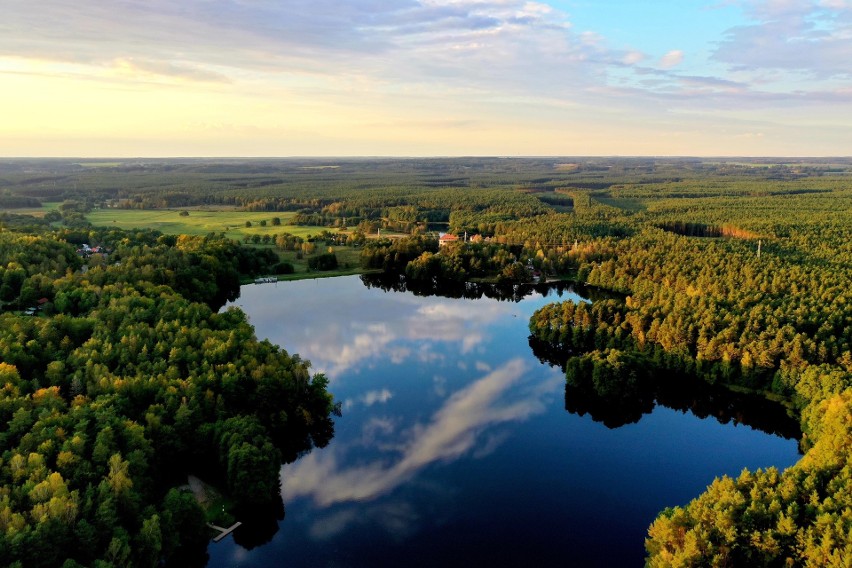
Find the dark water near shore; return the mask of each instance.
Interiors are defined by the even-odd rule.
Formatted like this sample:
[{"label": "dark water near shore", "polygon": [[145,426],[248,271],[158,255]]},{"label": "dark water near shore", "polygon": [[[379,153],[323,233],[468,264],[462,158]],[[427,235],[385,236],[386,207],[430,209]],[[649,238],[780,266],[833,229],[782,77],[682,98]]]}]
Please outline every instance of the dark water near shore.
[{"label": "dark water near shore", "polygon": [[259,335],[311,361],[315,372],[325,372],[343,409],[330,444],[282,468],[282,493],[287,515],[257,543],[239,533],[209,547],[210,566],[642,566],[646,529],[661,508],[689,502],[720,474],[736,475],[745,467],[787,467],[799,459],[795,438],[795,427],[774,407],[753,409],[748,401],[714,392],[679,390],[656,393],[621,421],[568,391],[561,371],[541,361],[529,345],[527,324],[532,311],[549,302],[578,297],[569,291],[531,294],[516,302],[491,298],[455,299],[368,288],[357,276],[333,279],[244,286],[237,304],[247,312]]}]

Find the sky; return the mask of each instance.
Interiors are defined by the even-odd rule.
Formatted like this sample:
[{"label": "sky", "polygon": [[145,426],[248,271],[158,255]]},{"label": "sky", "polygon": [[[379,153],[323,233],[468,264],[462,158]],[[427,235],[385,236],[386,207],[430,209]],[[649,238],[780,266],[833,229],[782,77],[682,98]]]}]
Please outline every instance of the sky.
[{"label": "sky", "polygon": [[139,157],[206,156],[567,156],[571,155],[742,156],[852,156],[852,0],[188,0],[0,0],[0,156]]}]

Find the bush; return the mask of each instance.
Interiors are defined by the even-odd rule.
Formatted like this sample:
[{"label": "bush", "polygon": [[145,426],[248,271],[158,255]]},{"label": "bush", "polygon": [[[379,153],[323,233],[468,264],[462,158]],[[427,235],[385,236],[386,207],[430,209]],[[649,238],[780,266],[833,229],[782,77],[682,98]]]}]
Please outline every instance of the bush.
[{"label": "bush", "polygon": [[284,274],[293,274],[295,270],[292,264],[288,262],[280,262],[274,267],[275,273],[279,275]]},{"label": "bush", "polygon": [[322,271],[333,270],[338,267],[338,261],[334,253],[324,253],[308,259],[308,267],[312,270],[317,270]]}]

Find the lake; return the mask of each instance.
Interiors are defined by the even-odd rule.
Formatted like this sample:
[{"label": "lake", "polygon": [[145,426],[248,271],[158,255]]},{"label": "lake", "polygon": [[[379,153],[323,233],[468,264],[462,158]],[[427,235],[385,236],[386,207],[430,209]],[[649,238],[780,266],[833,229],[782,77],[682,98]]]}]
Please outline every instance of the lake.
[{"label": "lake", "polygon": [[738,475],[743,468],[788,467],[799,459],[795,427],[776,407],[750,413],[747,402],[716,393],[654,395],[620,419],[567,391],[563,373],[532,351],[527,324],[533,311],[549,302],[582,298],[570,290],[533,292],[517,301],[424,296],[367,286],[359,276],[244,286],[235,304],[246,312],[259,335],[312,362],[313,371],[327,374],[331,390],[343,408],[330,444],[282,467],[282,494],[287,514],[259,541],[238,532],[209,548],[209,566],[569,566],[642,566],[647,527],[662,508],[689,502],[719,474]]}]

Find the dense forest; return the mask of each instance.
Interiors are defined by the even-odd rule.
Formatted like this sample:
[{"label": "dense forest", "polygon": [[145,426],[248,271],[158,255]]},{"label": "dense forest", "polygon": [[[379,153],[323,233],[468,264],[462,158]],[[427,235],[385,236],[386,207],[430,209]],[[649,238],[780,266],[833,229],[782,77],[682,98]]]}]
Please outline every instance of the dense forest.
[{"label": "dense forest", "polygon": [[[691,503],[663,511],[650,528],[646,544],[649,566],[841,565],[852,556],[852,475],[850,469],[852,418],[852,162],[847,160],[541,159],[376,160],[128,161],[105,165],[66,161],[0,162],[0,205],[6,207],[0,237],[0,371],[3,375],[0,517],[3,561],[14,561],[32,543],[60,542],[42,565],[56,564],[59,549],[81,564],[127,558],[131,551],[145,550],[141,564],[178,555],[201,535],[174,536],[194,524],[173,519],[200,514],[190,497],[174,490],[176,473],[186,474],[190,463],[208,463],[241,503],[263,503],[276,488],[270,472],[305,449],[329,440],[331,401],[322,376],[310,377],[305,362],[257,339],[239,312],[213,312],[235,292],[240,275],[271,272],[278,258],[263,246],[240,246],[223,236],[183,237],[88,228],[84,215],[93,208],[231,207],[249,211],[295,211],[294,223],[343,232],[359,245],[363,268],[383,271],[369,285],[429,294],[441,283],[461,297],[482,293],[477,281],[501,282],[509,299],[525,281],[572,280],[605,292],[593,303],[556,302],[537,311],[529,323],[533,347],[565,368],[567,405],[580,396],[588,408],[620,408],[638,390],[663,398],[672,385],[647,386],[663,375],[765,398],[801,422],[803,459],[788,471],[745,471],[736,479],[721,477]],[[109,253],[84,259],[74,250],[83,243],[102,244]],[[408,235],[366,239],[378,227]],[[303,246],[284,237],[278,248]],[[439,245],[439,232],[459,237]]]},{"label": "dense forest", "polygon": [[[234,309],[217,313],[224,301],[237,295],[240,274],[264,271],[269,258],[220,237],[170,237],[148,232],[56,230],[44,224],[0,231],[3,312],[0,316],[0,486],[0,564],[7,566],[155,566],[165,559],[171,566],[203,565],[210,533],[205,524],[207,516],[192,493],[181,489],[192,472],[225,489],[233,513],[280,504],[279,471],[281,463],[330,440],[333,430],[329,416],[333,405],[323,375],[310,376],[308,363],[255,336],[243,313]],[[74,241],[97,243],[99,252],[83,259]]]}]

